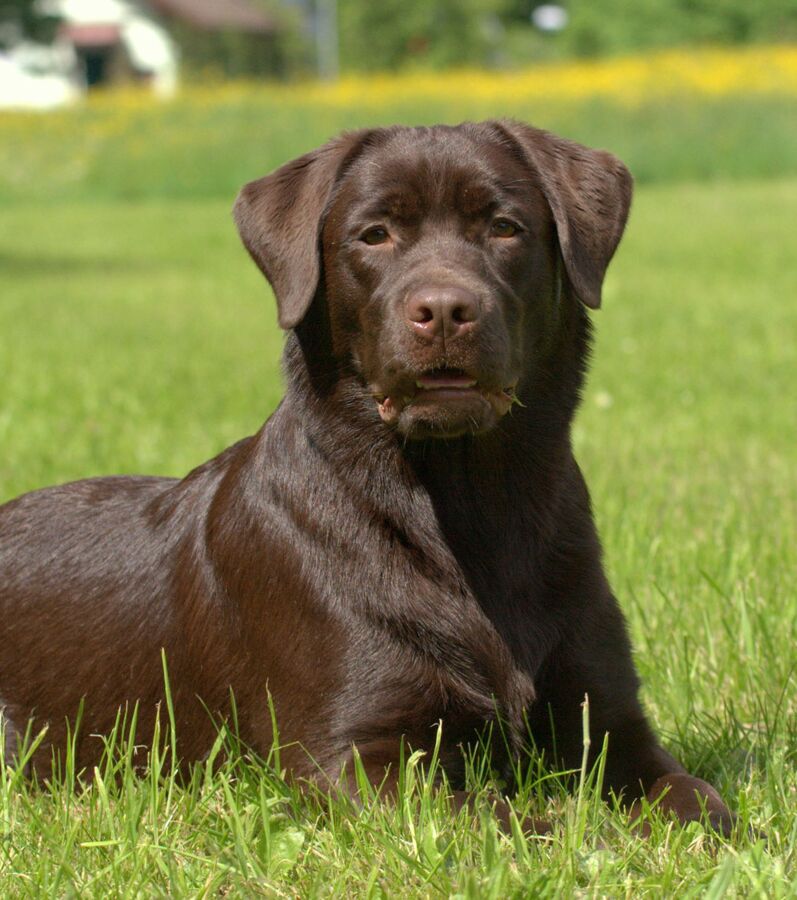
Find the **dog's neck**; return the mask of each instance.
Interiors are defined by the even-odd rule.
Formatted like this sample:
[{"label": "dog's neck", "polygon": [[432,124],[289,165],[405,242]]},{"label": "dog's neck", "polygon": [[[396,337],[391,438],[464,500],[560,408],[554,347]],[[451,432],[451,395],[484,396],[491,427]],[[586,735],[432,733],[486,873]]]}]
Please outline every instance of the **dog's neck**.
[{"label": "dog's neck", "polygon": [[[300,426],[312,430],[312,442],[344,480],[355,479],[380,485],[381,493],[374,491],[375,502],[393,497],[394,491],[425,489],[442,515],[450,504],[459,507],[466,502],[486,511],[491,507],[511,506],[518,500],[519,485],[543,506],[572,460],[569,425],[578,402],[589,344],[589,323],[585,316],[578,316],[570,325],[578,330],[576,342],[568,335],[550,355],[553,365],[543,361],[539,371],[532,372],[519,394],[520,401],[490,433],[449,439],[408,440],[382,422],[368,388],[350,361],[336,359],[331,352],[322,304],[309,312],[310,319],[288,335],[283,364],[287,385],[286,401]],[[563,359],[562,347],[576,348],[577,360]]]},{"label": "dog's neck", "polygon": [[[358,512],[425,556],[431,571],[459,571],[484,611],[511,645],[511,606],[526,584],[541,578],[567,516],[566,498],[581,495],[580,476],[570,448],[570,422],[579,397],[580,377],[573,378],[572,358],[560,369],[549,369],[532,378],[520,397],[521,401],[490,433],[447,440],[408,441],[382,422],[369,391],[352,367],[336,363],[319,341],[317,325],[288,336],[284,361],[288,389],[280,415],[287,415],[312,452],[298,457],[313,467],[312,476],[320,492],[342,490],[343,495],[355,499]],[[586,354],[589,328],[583,326],[579,362]],[[560,348],[551,355],[562,360]],[[534,388],[539,384],[548,386],[544,392]]]}]

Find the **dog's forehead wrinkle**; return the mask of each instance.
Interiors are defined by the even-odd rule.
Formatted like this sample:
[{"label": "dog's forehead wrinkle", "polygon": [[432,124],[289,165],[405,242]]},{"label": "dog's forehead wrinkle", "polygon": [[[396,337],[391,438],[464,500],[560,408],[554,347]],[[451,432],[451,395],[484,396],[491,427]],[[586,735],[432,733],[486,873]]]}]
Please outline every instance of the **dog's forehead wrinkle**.
[{"label": "dog's forehead wrinkle", "polygon": [[[472,136],[450,129],[423,129],[400,131],[382,143],[366,150],[346,176],[355,184],[358,197],[372,209],[381,207],[386,210],[397,209],[400,214],[407,208],[461,207],[463,212],[474,213],[503,198],[507,172],[484,152],[485,139],[475,140]],[[519,183],[520,179],[511,179],[510,184]]]},{"label": "dog's forehead wrinkle", "polygon": [[488,217],[500,208],[517,207],[517,199],[512,197],[499,186],[482,181],[475,181],[471,175],[459,178],[457,172],[443,172],[430,178],[418,177],[418,172],[411,172],[397,184],[381,191],[368,192],[363,188],[361,202],[355,205],[353,217],[357,219],[375,219],[383,216],[400,223],[416,224],[422,221],[434,222],[441,224],[455,218],[469,220]]}]

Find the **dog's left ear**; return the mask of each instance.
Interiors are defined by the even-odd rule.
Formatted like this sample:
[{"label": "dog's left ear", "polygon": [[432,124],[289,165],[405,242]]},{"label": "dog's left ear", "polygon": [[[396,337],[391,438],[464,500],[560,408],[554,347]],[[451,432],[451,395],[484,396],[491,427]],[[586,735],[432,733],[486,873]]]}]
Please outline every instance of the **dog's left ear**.
[{"label": "dog's left ear", "polygon": [[496,123],[497,129],[521,149],[526,160],[537,173],[540,186],[551,208],[566,271],[575,293],[583,303],[592,308],[599,308],[601,301],[601,290],[606,270],[623,234],[630,207],[633,184],[631,175],[621,161],[608,152],[595,150],[516,121],[503,120]]},{"label": "dog's left ear", "polygon": [[233,215],[244,245],[273,288],[277,300],[279,324],[284,329],[294,328],[305,315],[315,295],[320,275],[319,243],[323,216],[339,177],[362,147],[369,131],[345,133],[319,148],[288,163],[269,175],[247,184],[241,189],[233,209]]}]

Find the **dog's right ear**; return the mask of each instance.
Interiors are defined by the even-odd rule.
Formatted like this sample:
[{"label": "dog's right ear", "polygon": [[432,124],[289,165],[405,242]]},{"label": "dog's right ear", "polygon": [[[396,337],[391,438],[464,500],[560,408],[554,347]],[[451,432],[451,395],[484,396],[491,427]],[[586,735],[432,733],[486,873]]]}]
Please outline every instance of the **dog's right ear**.
[{"label": "dog's right ear", "polygon": [[233,215],[244,245],[273,288],[277,300],[279,324],[284,329],[293,328],[302,320],[314,297],[320,276],[320,255],[319,242],[323,217],[338,179],[362,148],[369,131],[363,130],[344,134],[319,148],[286,164],[269,175],[246,184],[241,190],[234,206]]}]

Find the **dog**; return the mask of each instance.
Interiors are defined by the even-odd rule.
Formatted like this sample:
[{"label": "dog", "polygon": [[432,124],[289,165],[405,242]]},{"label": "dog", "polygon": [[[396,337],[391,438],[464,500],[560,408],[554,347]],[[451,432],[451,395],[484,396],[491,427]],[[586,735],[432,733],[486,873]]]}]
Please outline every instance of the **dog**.
[{"label": "dog", "polygon": [[582,703],[587,695],[593,749],[609,734],[603,787],[633,805],[645,797],[684,822],[706,815],[715,828],[729,832],[734,818],[712,786],[690,775],[660,746],[642,710],[624,619],[605,577],[587,489],[572,452],[570,433],[590,350],[589,310],[600,306],[603,277],[625,228],[633,179],[619,159],[512,120],[446,126],[378,128],[347,133],[242,188],[233,213],[244,244],[274,290],[280,324],[287,332],[284,400],[262,428],[181,479],[100,477],[29,493],[0,508],[0,694],[9,757],[30,722],[49,729],[30,762],[48,766],[83,708],[74,751],[79,768],[95,764],[120,709],[138,707],[137,742],[147,740],[164,697],[162,652],[166,660],[181,760],[205,758],[233,701],[240,738],[260,755],[268,754],[278,724],[282,766],[295,779],[325,780],[350,791],[355,751],[369,779],[387,793],[396,788],[402,745],[430,752],[441,721],[440,761],[459,805],[466,804],[464,751],[493,727],[492,764],[508,776],[532,745],[556,766],[579,767],[582,753]]}]

